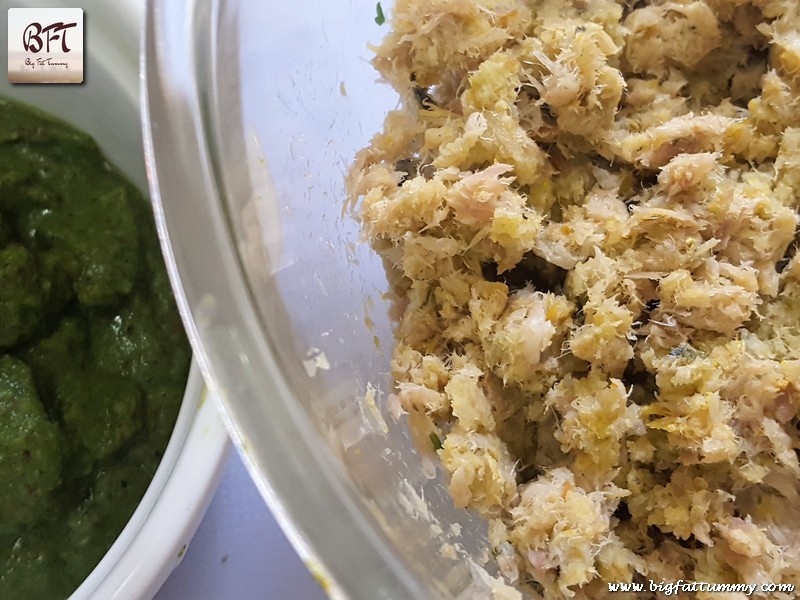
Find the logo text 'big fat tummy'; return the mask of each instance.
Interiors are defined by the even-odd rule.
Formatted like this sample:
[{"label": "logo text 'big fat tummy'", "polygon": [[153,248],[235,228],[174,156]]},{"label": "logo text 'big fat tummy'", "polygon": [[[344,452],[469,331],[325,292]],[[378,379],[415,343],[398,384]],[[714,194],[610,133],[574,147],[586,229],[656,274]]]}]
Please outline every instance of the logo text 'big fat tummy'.
[{"label": "logo text 'big fat tummy'", "polygon": [[83,79],[84,54],[83,45],[83,10],[79,8],[10,8],[8,12],[8,75],[10,83],[81,83]]}]

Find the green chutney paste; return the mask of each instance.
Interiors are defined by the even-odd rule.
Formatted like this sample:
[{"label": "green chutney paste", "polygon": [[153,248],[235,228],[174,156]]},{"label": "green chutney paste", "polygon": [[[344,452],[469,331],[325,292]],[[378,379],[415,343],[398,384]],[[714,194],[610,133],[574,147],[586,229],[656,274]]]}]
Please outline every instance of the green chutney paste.
[{"label": "green chutney paste", "polygon": [[66,599],[98,563],[128,521],[151,480],[171,434],[185,388],[191,354],[166,275],[149,205],[135,187],[105,160],[93,138],[37,110],[0,97],[0,598],[31,600]]}]

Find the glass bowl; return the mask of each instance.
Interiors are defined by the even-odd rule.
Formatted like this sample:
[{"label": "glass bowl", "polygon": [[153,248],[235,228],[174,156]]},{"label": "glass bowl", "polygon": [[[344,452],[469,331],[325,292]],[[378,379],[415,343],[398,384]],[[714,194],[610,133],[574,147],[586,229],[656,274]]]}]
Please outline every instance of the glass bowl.
[{"label": "glass bowl", "polygon": [[231,0],[149,0],[145,27],[143,96],[145,143],[152,195],[157,204],[158,222],[181,307],[206,379],[220,400],[228,427],[255,481],[295,547],[333,598],[385,598],[486,597],[495,581],[482,567],[488,556],[485,525],[471,513],[454,509],[439,469],[416,453],[403,420],[391,418],[386,403],[391,391],[389,364],[393,343],[382,263],[360,238],[358,226],[345,212],[344,177],[356,151],[380,128],[386,112],[398,105],[397,97],[370,66],[368,42],[377,42],[386,31],[375,23],[376,7],[372,0],[308,0],[302,3]]},{"label": "glass bowl", "polygon": [[[219,483],[230,449],[227,432],[205,390],[200,370],[193,364],[184,397],[172,436],[152,481],[130,520],[101,561],[71,596],[71,600],[145,599],[153,596],[180,561]],[[58,116],[90,134],[97,140],[105,155],[133,182],[143,190],[147,187],[138,102],[139,69],[138,64],[139,36],[143,19],[143,1],[129,0],[107,4],[103,3],[43,0],[4,1],[0,5],[3,12],[12,7],[83,7],[85,11],[86,62],[85,83],[81,85],[12,85],[4,78],[0,79],[0,94],[33,105]],[[0,46],[7,47],[7,29],[1,29]]]}]

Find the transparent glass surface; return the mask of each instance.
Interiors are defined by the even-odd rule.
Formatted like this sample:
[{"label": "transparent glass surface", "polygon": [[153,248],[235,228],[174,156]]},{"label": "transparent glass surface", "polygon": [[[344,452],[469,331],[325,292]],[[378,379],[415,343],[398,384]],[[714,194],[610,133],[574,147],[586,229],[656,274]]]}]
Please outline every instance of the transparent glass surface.
[{"label": "transparent glass surface", "polygon": [[393,344],[382,264],[360,238],[357,224],[345,213],[344,176],[356,150],[366,145],[398,100],[369,64],[368,42],[376,43],[387,30],[376,25],[373,0],[283,2],[250,0],[149,0],[144,49],[143,114],[151,192],[156,200],[160,232],[192,340],[208,382],[220,399],[232,434],[256,482],[295,546],[333,597],[382,598],[488,597],[484,574],[474,565],[487,557],[485,526],[473,515],[453,508],[440,473],[431,460],[424,464],[414,450],[403,420],[395,421],[385,407],[391,388],[389,364]]}]

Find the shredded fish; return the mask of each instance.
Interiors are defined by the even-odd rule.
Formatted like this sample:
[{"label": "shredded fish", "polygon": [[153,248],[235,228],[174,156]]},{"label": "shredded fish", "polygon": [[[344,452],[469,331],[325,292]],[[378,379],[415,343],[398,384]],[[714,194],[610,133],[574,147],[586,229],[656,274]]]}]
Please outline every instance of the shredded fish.
[{"label": "shredded fish", "polygon": [[527,596],[550,599],[606,597],[607,583],[652,580],[800,584],[800,255],[795,254],[800,204],[800,3],[787,0],[397,0],[391,15],[391,31],[375,52],[374,66],[403,100],[368,147],[359,152],[348,176],[349,202],[374,248],[383,258],[396,303],[393,414],[407,420],[420,450],[441,460],[455,506],[475,510],[489,522],[489,537],[501,574]]}]

